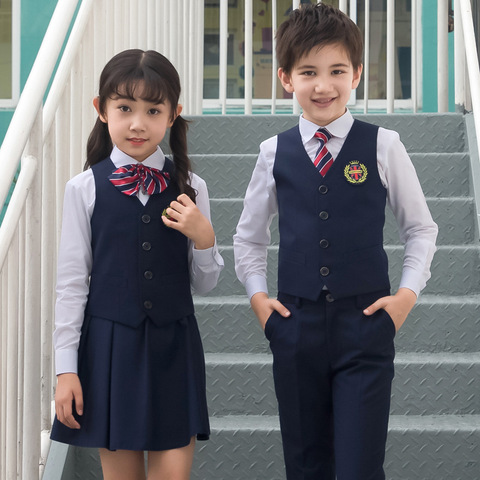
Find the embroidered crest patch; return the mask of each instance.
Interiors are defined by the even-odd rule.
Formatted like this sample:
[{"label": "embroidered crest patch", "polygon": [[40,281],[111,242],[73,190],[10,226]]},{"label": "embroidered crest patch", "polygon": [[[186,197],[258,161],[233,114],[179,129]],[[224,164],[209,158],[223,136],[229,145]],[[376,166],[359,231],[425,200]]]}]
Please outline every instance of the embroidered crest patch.
[{"label": "embroidered crest patch", "polygon": [[349,183],[356,184],[360,184],[364,182],[367,178],[368,173],[367,169],[365,165],[356,160],[352,160],[354,161],[349,162],[345,168],[344,173],[345,177]]}]

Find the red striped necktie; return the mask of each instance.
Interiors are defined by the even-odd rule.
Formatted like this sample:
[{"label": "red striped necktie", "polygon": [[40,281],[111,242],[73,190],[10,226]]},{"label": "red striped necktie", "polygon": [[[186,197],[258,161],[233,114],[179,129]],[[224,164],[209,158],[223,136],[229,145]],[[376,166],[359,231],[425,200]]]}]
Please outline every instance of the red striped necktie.
[{"label": "red striped necktie", "polygon": [[170,174],[161,170],[145,166],[140,163],[121,166],[107,177],[121,192],[129,196],[133,196],[137,194],[141,188],[144,193],[150,195],[160,193],[168,187],[170,180]]},{"label": "red striped necktie", "polygon": [[319,128],[314,135],[319,141],[319,146],[316,153],[315,157],[314,164],[317,169],[322,176],[325,176],[328,171],[333,163],[334,159],[328,150],[326,146],[327,141],[333,137],[326,128]]}]

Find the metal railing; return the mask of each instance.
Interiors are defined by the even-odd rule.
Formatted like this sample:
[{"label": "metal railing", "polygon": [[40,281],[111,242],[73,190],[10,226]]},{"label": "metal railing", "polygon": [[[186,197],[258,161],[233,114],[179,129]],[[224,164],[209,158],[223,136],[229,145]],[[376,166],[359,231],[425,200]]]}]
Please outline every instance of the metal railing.
[{"label": "metal railing", "polygon": [[[0,232],[0,480],[15,478],[32,479],[39,477],[48,451],[54,381],[51,342],[54,305],[55,269],[65,182],[83,169],[85,143],[96,117],[91,103],[102,66],[113,54],[126,48],[152,48],[163,52],[176,66],[180,73],[185,93],[183,103],[187,113],[198,114],[202,110],[203,30],[201,23],[204,13],[204,0],[143,0],[141,9],[137,9],[134,0],[59,0],[55,12],[0,151],[0,206],[4,202],[15,172],[20,171]],[[474,107],[477,138],[480,132],[478,117],[480,110],[480,80],[469,0],[456,0],[456,102],[460,109]],[[225,37],[228,27],[222,19],[221,25],[220,62],[222,72],[226,64]],[[43,102],[72,19],[77,14],[45,103]],[[227,101],[225,94],[225,71],[220,78],[221,103],[225,108]],[[272,75],[272,112],[275,112],[276,76]],[[228,6],[227,0],[220,0],[220,15],[224,19]],[[254,101],[245,93],[245,110],[250,112]],[[339,7],[345,9],[354,3],[342,0]],[[391,92],[387,101],[392,102]],[[247,8],[251,1],[245,0]]]}]

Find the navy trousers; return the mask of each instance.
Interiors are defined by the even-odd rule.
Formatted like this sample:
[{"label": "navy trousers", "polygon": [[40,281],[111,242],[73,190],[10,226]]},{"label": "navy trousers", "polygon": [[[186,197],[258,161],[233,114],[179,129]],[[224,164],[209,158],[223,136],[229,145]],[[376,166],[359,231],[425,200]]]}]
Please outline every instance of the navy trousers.
[{"label": "navy trousers", "polygon": [[292,313],[288,319],[274,312],[267,322],[265,330],[273,355],[273,373],[278,402],[287,480],[385,480],[383,467],[390,405],[391,385],[394,374],[394,348],[395,326],[386,311],[381,310],[368,317],[362,313],[363,309],[389,292],[381,292],[336,300],[327,292],[323,292],[316,302],[281,294],[277,297]]}]

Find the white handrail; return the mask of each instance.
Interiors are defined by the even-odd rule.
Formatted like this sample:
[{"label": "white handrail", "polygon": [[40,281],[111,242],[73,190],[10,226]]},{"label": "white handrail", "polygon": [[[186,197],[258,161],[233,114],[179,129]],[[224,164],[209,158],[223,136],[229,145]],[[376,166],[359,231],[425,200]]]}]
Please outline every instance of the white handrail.
[{"label": "white handrail", "polygon": [[473,21],[471,4],[469,0],[460,0],[459,4],[460,10],[463,36],[465,48],[465,53],[472,103],[472,109],[474,117],[475,128],[477,144],[477,151],[480,138],[480,73]]},{"label": "white handrail", "polygon": [[48,28],[25,86],[11,121],[0,150],[0,161],[3,171],[0,181],[0,205],[4,204],[13,179],[35,118],[35,114],[43,103],[43,97],[51,77],[78,2],[77,0],[59,0],[49,24],[56,28]]}]

